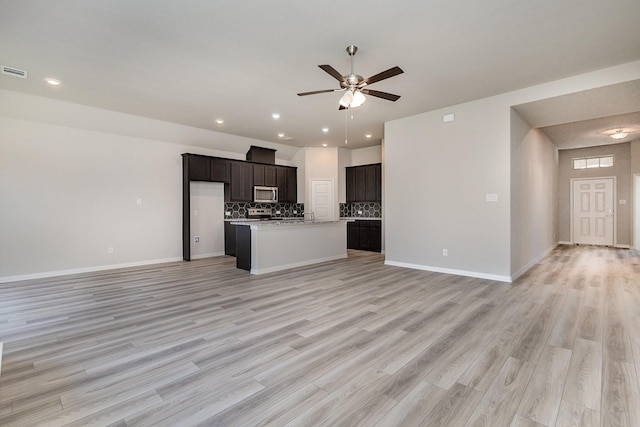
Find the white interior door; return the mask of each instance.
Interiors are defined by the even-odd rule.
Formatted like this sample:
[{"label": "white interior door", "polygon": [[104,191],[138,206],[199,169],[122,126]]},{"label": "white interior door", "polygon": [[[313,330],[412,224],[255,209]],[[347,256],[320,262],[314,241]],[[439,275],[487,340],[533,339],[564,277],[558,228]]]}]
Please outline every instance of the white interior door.
[{"label": "white interior door", "polygon": [[334,184],[332,180],[311,180],[311,210],[314,214],[316,220],[334,220],[333,189]]},{"label": "white interior door", "polygon": [[613,245],[614,241],[613,235],[614,215],[613,178],[604,178],[602,179],[573,180],[573,211],[572,215],[573,231],[573,240],[575,244],[606,245]]}]

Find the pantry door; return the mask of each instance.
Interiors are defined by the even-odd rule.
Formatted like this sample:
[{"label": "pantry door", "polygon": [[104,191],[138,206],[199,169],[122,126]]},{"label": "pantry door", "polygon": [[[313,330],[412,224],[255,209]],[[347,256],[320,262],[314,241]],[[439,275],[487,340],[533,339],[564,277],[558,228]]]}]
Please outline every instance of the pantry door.
[{"label": "pantry door", "polygon": [[601,178],[599,179],[589,179],[573,180],[573,213],[572,217],[573,231],[573,240],[574,244],[605,245],[612,246],[614,242],[614,193],[614,178]]},{"label": "pantry door", "polygon": [[314,213],[315,220],[334,220],[333,197],[333,190],[334,184],[333,180],[311,180],[311,209]]}]

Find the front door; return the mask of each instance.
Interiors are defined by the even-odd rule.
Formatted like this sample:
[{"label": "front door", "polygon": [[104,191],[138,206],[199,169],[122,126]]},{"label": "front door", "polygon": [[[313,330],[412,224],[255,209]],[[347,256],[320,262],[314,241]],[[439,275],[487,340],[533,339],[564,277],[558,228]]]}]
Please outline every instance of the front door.
[{"label": "front door", "polygon": [[575,244],[604,245],[613,245],[614,241],[613,235],[614,217],[613,178],[607,178],[595,179],[573,180],[573,240]]}]

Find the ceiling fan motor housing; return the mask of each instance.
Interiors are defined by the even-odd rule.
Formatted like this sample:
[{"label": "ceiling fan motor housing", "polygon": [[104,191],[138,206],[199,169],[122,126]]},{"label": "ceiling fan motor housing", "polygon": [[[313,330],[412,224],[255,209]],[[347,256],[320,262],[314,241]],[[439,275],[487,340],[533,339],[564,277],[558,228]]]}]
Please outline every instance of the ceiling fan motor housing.
[{"label": "ceiling fan motor housing", "polygon": [[351,74],[344,76],[344,77],[346,84],[345,86],[348,87],[353,88],[359,85],[364,79],[362,76],[355,74]]}]

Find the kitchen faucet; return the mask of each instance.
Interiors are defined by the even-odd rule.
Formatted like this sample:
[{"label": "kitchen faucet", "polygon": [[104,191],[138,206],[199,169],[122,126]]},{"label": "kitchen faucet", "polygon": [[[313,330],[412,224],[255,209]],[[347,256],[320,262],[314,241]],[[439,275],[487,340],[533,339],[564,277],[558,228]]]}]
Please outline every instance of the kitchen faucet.
[{"label": "kitchen faucet", "polygon": [[305,212],[307,211],[303,212],[303,218],[307,218],[306,217],[308,214],[310,217],[311,222],[315,222],[315,216],[313,211]]}]

